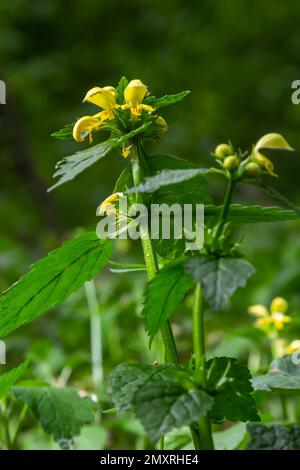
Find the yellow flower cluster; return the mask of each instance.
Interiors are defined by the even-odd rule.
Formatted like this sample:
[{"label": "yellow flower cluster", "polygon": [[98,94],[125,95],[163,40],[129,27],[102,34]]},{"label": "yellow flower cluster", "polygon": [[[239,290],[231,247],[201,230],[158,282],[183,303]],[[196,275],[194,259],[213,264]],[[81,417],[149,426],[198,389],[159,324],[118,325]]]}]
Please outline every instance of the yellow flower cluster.
[{"label": "yellow flower cluster", "polygon": [[264,305],[259,304],[249,307],[248,312],[252,315],[256,317],[255,326],[265,331],[269,331],[270,329],[281,330],[285,325],[291,321],[291,317],[286,315],[285,314],[288,308],[288,303],[283,297],[277,297],[272,300],[269,311]]},{"label": "yellow flower cluster", "polygon": [[[92,142],[92,132],[98,129],[110,120],[114,119],[115,115],[115,110],[130,110],[130,115],[132,120],[138,119],[144,110],[148,113],[154,112],[155,108],[142,102],[147,94],[147,87],[140,79],[136,79],[129,82],[124,91],[124,104],[118,104],[116,98],[116,90],[113,86],[95,87],[88,91],[82,102],[89,102],[101,108],[103,110],[92,116],[85,116],[79,119],[75,124],[73,128],[73,138],[78,142],[82,142],[88,134],[90,142]],[[163,133],[167,128],[166,121],[160,115],[156,120],[157,125],[159,126],[158,135]],[[130,154],[130,146],[124,146],[123,151],[123,156],[126,157]]]}]

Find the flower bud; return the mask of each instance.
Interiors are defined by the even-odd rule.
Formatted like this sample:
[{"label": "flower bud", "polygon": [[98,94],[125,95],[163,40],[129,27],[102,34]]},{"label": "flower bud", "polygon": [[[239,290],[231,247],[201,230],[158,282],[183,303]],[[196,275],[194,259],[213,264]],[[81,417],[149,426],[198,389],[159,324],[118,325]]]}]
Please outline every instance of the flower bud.
[{"label": "flower bud", "polygon": [[249,162],[245,167],[245,173],[250,176],[257,176],[261,173],[261,169],[259,165],[258,164],[254,162]]},{"label": "flower bud", "polygon": [[235,156],[234,155],[226,157],[223,163],[223,167],[228,170],[232,170],[236,169],[239,165],[239,159]]},{"label": "flower bud", "polygon": [[222,159],[228,156],[232,153],[232,148],[230,145],[223,143],[217,146],[214,153],[215,157],[218,158]]},{"label": "flower bud", "polygon": [[271,312],[278,312],[283,314],[287,311],[288,307],[288,303],[284,298],[280,297],[276,297],[272,300],[270,308]]}]

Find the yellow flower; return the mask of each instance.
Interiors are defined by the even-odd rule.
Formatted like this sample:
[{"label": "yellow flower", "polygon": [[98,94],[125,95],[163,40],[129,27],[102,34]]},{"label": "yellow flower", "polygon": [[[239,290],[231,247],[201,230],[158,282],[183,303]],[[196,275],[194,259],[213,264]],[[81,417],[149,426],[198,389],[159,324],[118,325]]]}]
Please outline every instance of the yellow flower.
[{"label": "yellow flower", "polygon": [[261,153],[261,149],[286,150],[293,151],[293,149],[284,138],[283,136],[277,133],[270,133],[265,135],[261,138],[258,141],[255,145],[253,151],[253,157],[254,161],[261,167],[265,169],[271,176],[278,176],[274,170],[274,166],[271,160]]},{"label": "yellow flower", "polygon": [[124,96],[126,104],[121,106],[122,109],[130,109],[132,118],[137,119],[141,114],[143,110],[150,112],[152,112],[156,109],[151,106],[143,103],[142,102],[147,92],[147,87],[142,81],[138,79],[133,79],[135,80],[131,80],[124,91]]},{"label": "yellow flower", "polygon": [[300,352],[300,340],[295,340],[293,341],[285,347],[285,353],[288,354],[292,354],[296,352]]},{"label": "yellow flower", "polygon": [[280,297],[275,297],[272,301],[270,307],[271,312],[280,312],[284,314],[288,309],[288,303],[284,298]]},{"label": "yellow flower", "polygon": [[104,200],[100,205],[97,210],[97,215],[103,215],[101,216],[107,215],[114,214],[112,213],[117,213],[117,210],[115,206],[116,202],[123,196],[123,192],[118,192],[111,195]]},{"label": "yellow flower", "polygon": [[102,88],[98,87],[95,87],[88,91],[83,101],[92,103],[102,108],[104,110],[92,116],[85,116],[79,119],[75,124],[73,130],[73,137],[76,141],[81,142],[83,141],[86,134],[90,135],[89,136],[90,142],[92,141],[92,132],[96,129],[102,126],[105,121],[109,119],[113,118],[113,111],[116,106],[115,88],[108,86]]},{"label": "yellow flower", "polygon": [[255,326],[263,330],[267,330],[271,328],[278,330],[282,329],[286,324],[292,320],[290,316],[285,315],[286,310],[287,312],[288,305],[287,301],[281,297],[277,297],[272,300],[270,307],[270,313],[265,306],[259,304],[249,307],[248,312],[256,317]]}]

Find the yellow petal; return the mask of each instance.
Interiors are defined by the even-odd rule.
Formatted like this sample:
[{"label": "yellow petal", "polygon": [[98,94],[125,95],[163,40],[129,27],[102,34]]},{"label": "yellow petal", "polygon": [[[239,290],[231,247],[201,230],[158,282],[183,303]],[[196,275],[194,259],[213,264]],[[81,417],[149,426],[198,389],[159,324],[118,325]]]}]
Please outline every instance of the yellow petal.
[{"label": "yellow petal", "polygon": [[255,325],[257,328],[264,329],[269,326],[272,322],[272,321],[271,317],[267,317],[263,318],[259,318],[255,321]]},{"label": "yellow petal", "polygon": [[254,158],[255,162],[259,164],[261,167],[265,168],[268,173],[272,176],[276,177],[279,176],[275,173],[274,168],[274,166],[271,160],[257,151],[254,151]]},{"label": "yellow petal", "polygon": [[282,135],[277,133],[269,133],[265,135],[256,143],[255,148],[258,151],[263,148],[270,149],[288,150],[292,151],[293,149],[288,143]]},{"label": "yellow petal", "polygon": [[286,323],[290,322],[291,321],[291,317],[285,315],[279,312],[273,312],[271,316],[272,321],[276,329],[282,329]]},{"label": "yellow petal", "polygon": [[92,103],[108,111],[112,110],[115,107],[116,103],[115,95],[115,91],[113,87],[105,87],[101,88],[99,87],[95,87],[90,90],[87,93],[83,101],[87,101]]},{"label": "yellow petal", "polygon": [[85,136],[81,134],[88,133],[89,133],[94,129],[100,126],[101,126],[101,121],[94,116],[85,116],[81,118],[75,123],[75,124],[73,128],[73,137],[77,142],[81,142],[83,141]]},{"label": "yellow petal", "polygon": [[124,158],[128,158],[126,157],[130,156],[132,145],[124,144],[123,143],[122,150],[122,155]]},{"label": "yellow petal", "polygon": [[162,137],[167,131],[168,130],[168,126],[166,121],[162,116],[158,116],[156,120],[155,119],[155,123],[159,126],[157,132],[158,137]]},{"label": "yellow petal", "polygon": [[126,103],[128,103],[134,108],[135,108],[140,104],[141,104],[147,92],[147,87],[139,79],[135,79],[135,80],[130,81],[128,85],[124,91],[124,95]]},{"label": "yellow petal", "polygon": [[300,340],[295,340],[290,343],[290,344],[286,346],[285,353],[290,354],[294,354],[292,353],[299,352],[300,350]]},{"label": "yellow petal", "polygon": [[288,308],[288,303],[284,298],[280,297],[275,297],[272,301],[270,307],[271,312],[281,312],[282,314],[286,313],[286,312]]},{"label": "yellow petal", "polygon": [[260,304],[255,305],[251,306],[248,309],[248,313],[257,317],[267,317],[268,315],[268,311],[266,307]]},{"label": "yellow petal", "polygon": [[123,196],[123,193],[121,192],[116,192],[118,193],[114,193],[105,199],[101,204],[97,210],[97,215],[104,215],[109,213],[116,212],[116,207],[115,209],[114,203],[119,200],[119,198]]}]

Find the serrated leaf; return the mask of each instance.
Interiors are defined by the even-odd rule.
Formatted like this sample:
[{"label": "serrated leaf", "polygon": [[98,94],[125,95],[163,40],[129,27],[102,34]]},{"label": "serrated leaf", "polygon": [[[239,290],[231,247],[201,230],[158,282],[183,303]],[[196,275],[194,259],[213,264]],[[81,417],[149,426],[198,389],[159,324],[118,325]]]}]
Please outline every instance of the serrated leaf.
[{"label": "serrated leaf", "polygon": [[111,373],[109,376],[109,382],[115,406],[121,411],[127,411],[131,409],[134,395],[140,386],[145,382],[155,373],[159,372],[160,368],[148,365],[142,365],[122,363],[117,366]]},{"label": "serrated leaf", "polygon": [[[273,222],[279,222],[291,220],[295,220],[299,217],[296,212],[292,210],[287,210],[277,207],[266,207],[255,205],[246,206],[238,204],[231,204],[228,214],[228,219],[234,224],[241,225],[250,223]],[[222,209],[222,206],[205,205],[205,218],[206,222],[214,223],[217,221]]]},{"label": "serrated leaf", "polygon": [[19,281],[11,286],[0,298],[0,338],[5,336],[20,326],[29,322],[41,314],[61,303],[72,293],[79,289],[85,282],[91,279],[104,267],[111,255],[112,245],[110,240],[99,240],[94,232],[88,232],[68,241],[59,248],[51,252],[44,258],[33,265],[28,273],[21,277]]},{"label": "serrated leaf", "polygon": [[28,405],[35,417],[40,423],[43,429],[47,434],[51,434],[56,442],[65,448],[68,447],[68,443],[72,438],[80,433],[81,427],[94,421],[93,408],[93,404],[89,397],[81,398],[76,389],[72,388],[38,387],[14,387],[14,394],[16,399]]},{"label": "serrated leaf", "polygon": [[201,169],[197,169],[177,170],[164,170],[151,177],[147,177],[144,182],[139,185],[129,189],[126,193],[151,193],[156,191],[161,188],[172,185],[181,183],[192,179],[200,175],[210,174],[215,172],[215,169]]},{"label": "serrated leaf", "polygon": [[200,283],[203,287],[204,293],[206,298],[213,310],[219,310],[226,305],[229,299],[234,293],[238,287],[244,287],[247,280],[255,271],[252,265],[246,260],[239,258],[232,258],[228,257],[216,258],[203,255],[190,257],[186,262],[186,272],[191,275],[196,283]]},{"label": "serrated leaf", "polygon": [[146,131],[152,124],[152,122],[148,122],[127,134],[117,138],[112,138],[74,154],[66,157],[61,161],[56,164],[56,170],[53,177],[60,177],[57,183],[56,183],[48,189],[48,192],[65,183],[75,178],[79,174],[107,155],[113,150],[137,135]]},{"label": "serrated leaf", "polygon": [[124,410],[132,409],[145,428],[151,439],[155,440],[173,428],[183,426],[195,421],[201,416],[206,414],[212,407],[213,399],[204,391],[199,389],[193,375],[193,371],[189,369],[166,366],[159,366],[120,364],[111,374],[109,379],[114,402],[119,409]]},{"label": "serrated leaf", "polygon": [[248,368],[238,363],[236,359],[224,357],[218,357],[212,359],[207,362],[207,370],[208,390],[212,391],[214,395],[214,404],[211,412],[211,416],[215,421],[219,422],[225,419],[233,421],[259,421],[260,419],[257,413],[255,402],[251,395],[253,391],[251,383],[251,375]]},{"label": "serrated leaf", "polygon": [[73,128],[75,123],[74,122],[66,125],[65,126],[65,127],[51,134],[51,136],[61,140],[73,141]]},{"label": "serrated leaf", "polygon": [[30,358],[28,358],[22,363],[17,367],[14,368],[8,372],[1,375],[0,376],[0,399],[8,393],[11,389],[14,384],[19,380],[26,370],[30,362]]},{"label": "serrated leaf", "polygon": [[300,394],[300,364],[293,361],[293,355],[287,355],[275,360],[271,364],[270,371],[266,374],[252,378],[252,383],[255,390],[274,391]]},{"label": "serrated leaf", "polygon": [[190,90],[186,90],[172,95],[166,95],[160,98],[156,98],[152,96],[149,97],[144,100],[145,103],[157,108],[165,107],[170,105],[175,104],[181,101],[190,94]]},{"label": "serrated leaf", "polygon": [[248,180],[242,182],[257,186],[260,189],[271,198],[276,201],[282,204],[293,211],[295,211],[298,216],[300,215],[300,208],[297,206],[292,202],[285,196],[281,194],[278,190],[262,182],[255,179],[247,181]]},{"label": "serrated leaf", "polygon": [[290,426],[276,425],[267,426],[267,425],[248,423],[247,428],[250,435],[250,441],[247,447],[248,450],[300,450],[300,427],[294,424]]},{"label": "serrated leaf", "polygon": [[148,282],[145,295],[145,303],[142,313],[146,318],[146,330],[150,339],[150,344],[159,330],[165,323],[178,305],[183,299],[191,287],[193,283],[191,276],[185,273],[184,270],[183,260],[179,259],[169,263],[162,268],[159,272],[152,280]]},{"label": "serrated leaf", "polygon": [[174,428],[179,428],[192,423],[198,421],[200,417],[205,415],[211,410],[213,403],[213,398],[204,391],[196,388],[187,389],[178,381],[169,380],[165,375],[156,374],[136,392],[134,399],[134,406],[136,411],[136,415],[143,425],[151,440],[156,440]]}]

